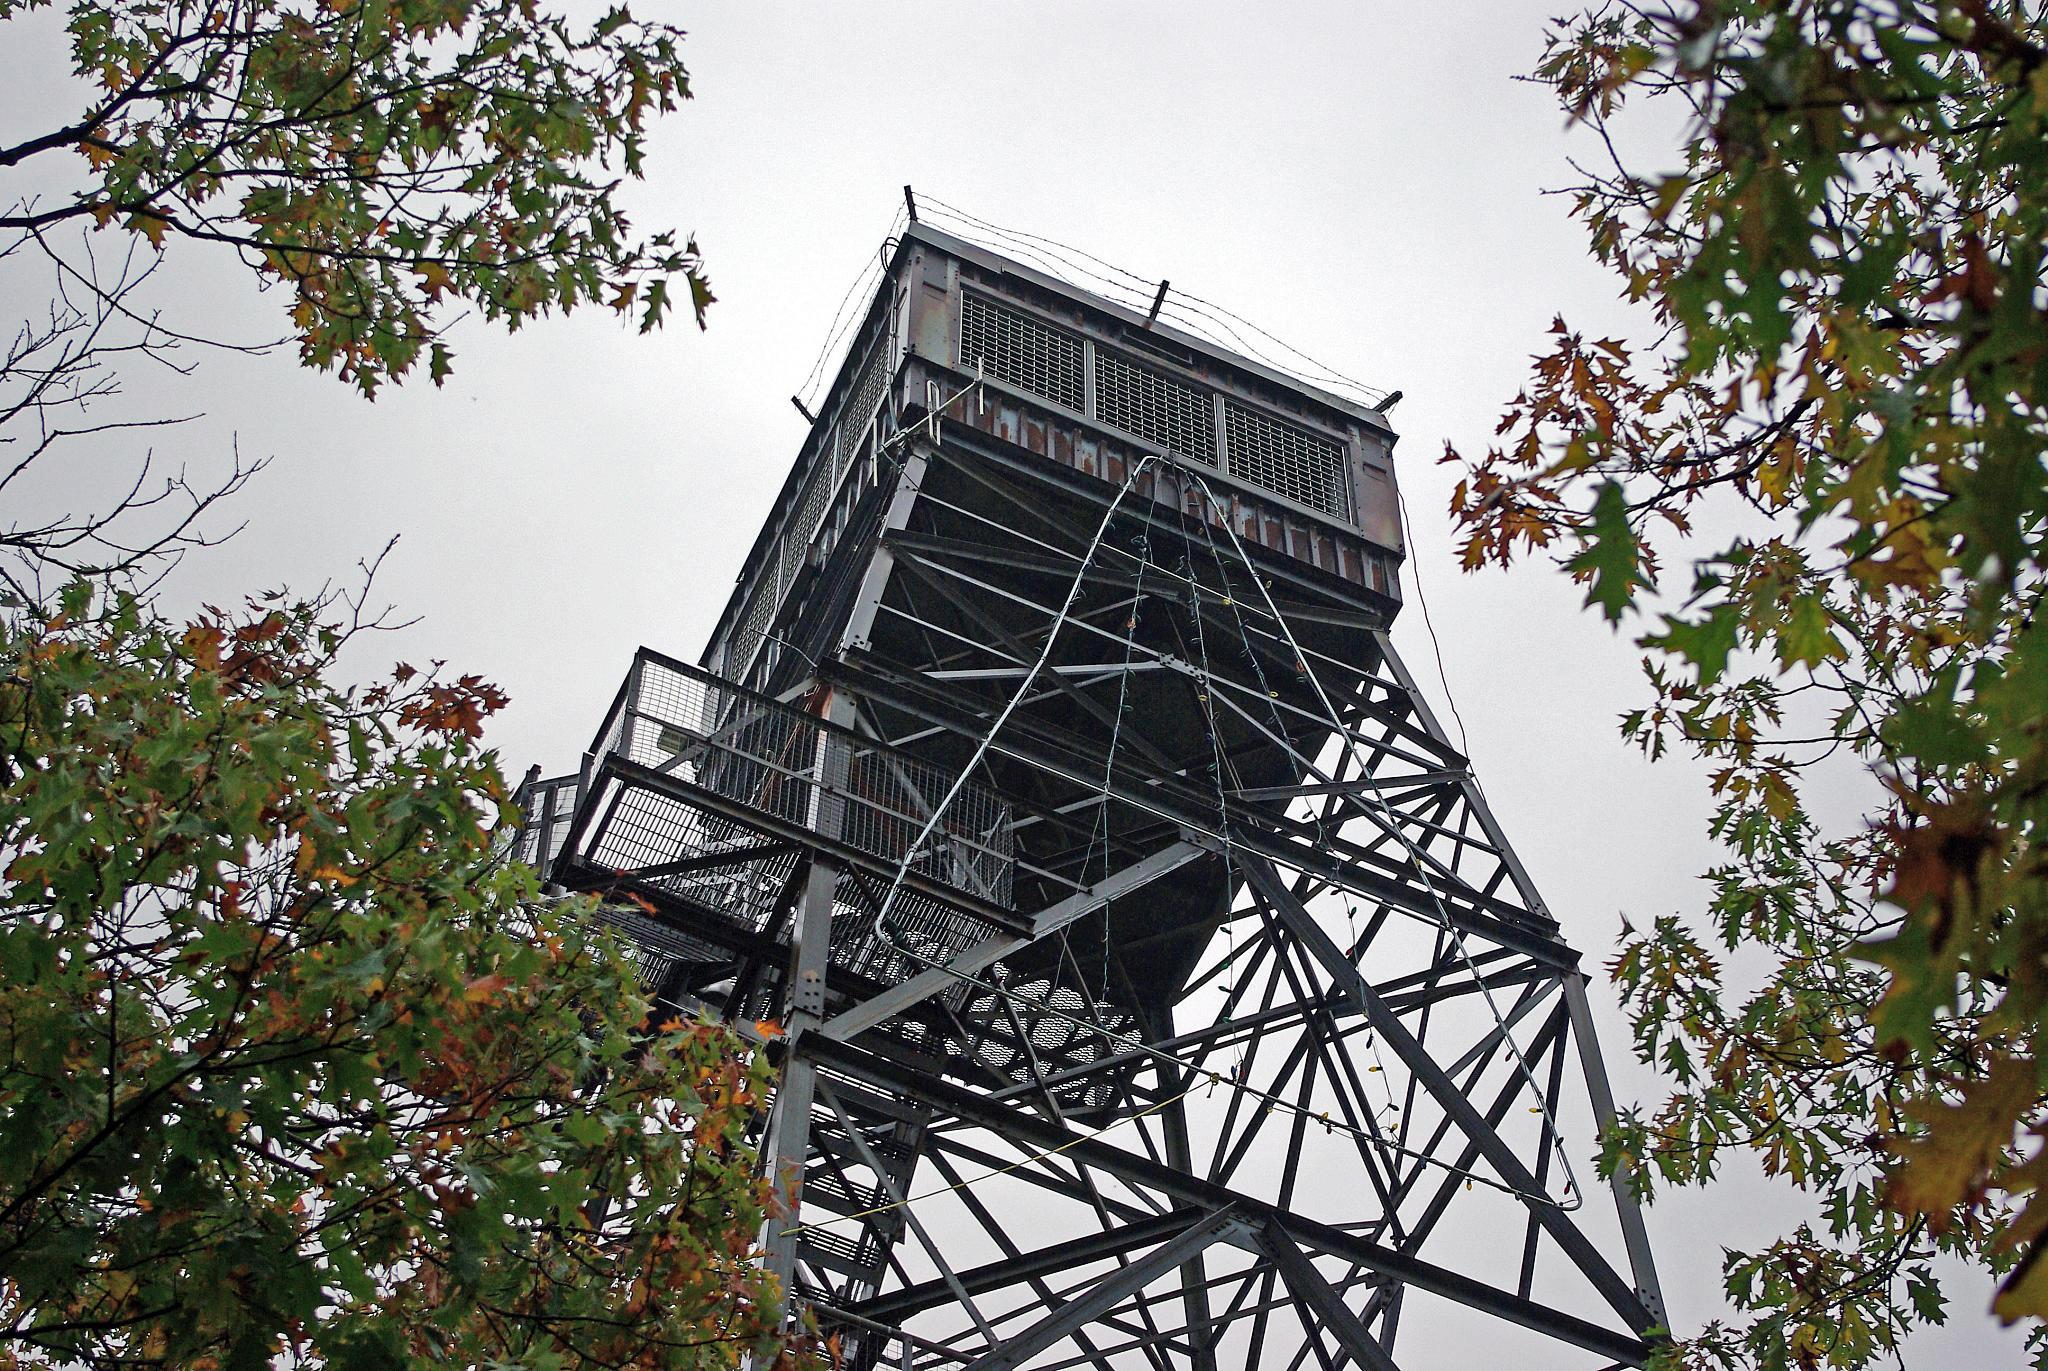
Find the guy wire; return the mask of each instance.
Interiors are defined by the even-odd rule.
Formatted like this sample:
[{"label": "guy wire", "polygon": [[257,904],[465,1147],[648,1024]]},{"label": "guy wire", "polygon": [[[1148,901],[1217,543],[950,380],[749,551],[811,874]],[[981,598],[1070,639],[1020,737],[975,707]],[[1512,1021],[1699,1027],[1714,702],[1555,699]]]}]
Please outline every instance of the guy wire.
[{"label": "guy wire", "polygon": [[[1211,532],[1208,518],[1202,519],[1202,534],[1222,586],[1224,606],[1230,609],[1240,642],[1260,688],[1266,694],[1268,710],[1278,737],[1284,741],[1291,736],[1278,708],[1278,692],[1271,687],[1251,641],[1251,636],[1238,601],[1236,589]],[[1375,1074],[1379,1074],[1388,1112],[1399,1116],[1402,1111],[1396,1103],[1372,1034],[1368,1027],[1366,1043],[1375,1056]],[[1306,677],[1309,670],[1305,659],[1296,654],[1296,667]],[[1255,582],[1259,581],[1258,571],[1246,559],[1246,570]],[[1361,949],[1354,945],[1348,952],[1348,956],[1355,959]],[[1213,507],[1217,503],[1204,485],[1204,491]],[[1324,826],[1318,818],[1317,830],[1320,835]],[[1226,512],[1225,525],[1228,532],[1229,526]],[[1204,668],[1208,665],[1205,653]]]},{"label": "guy wire", "polygon": [[[1080,868],[1081,879],[1085,886],[1094,852],[1097,832],[1101,833],[1103,845],[1103,879],[1108,876],[1111,835],[1109,821],[1109,792],[1128,699],[1132,656],[1143,605],[1144,571],[1150,560],[1140,559],[1125,629],[1123,667],[1119,677],[1118,695],[1105,762],[1102,797]],[[1108,908],[1105,904],[1101,922],[1101,999],[1106,1002],[1109,998],[1111,953]]]},{"label": "guy wire", "polygon": [[[1377,791],[1368,792],[1385,817],[1380,826],[1403,845],[1438,914],[1443,928],[1449,933],[1496,1023],[1496,1027],[1518,1064],[1549,1130],[1561,1143],[1563,1138],[1544,1091],[1500,1011],[1489,986],[1470,955],[1463,933],[1452,919],[1415,843],[1409,838],[1391,807]],[[1306,668],[1306,659],[1291,629],[1261,580],[1254,574],[1254,581],[1273,619]],[[1572,1198],[1569,1204],[1554,1200],[1548,1202],[1568,1212],[1584,1203],[1566,1147],[1559,1146],[1556,1151]],[[1349,740],[1349,733],[1315,673],[1304,670],[1335,732]],[[1189,473],[1213,508],[1221,510],[1221,505],[1200,475]],[[1241,561],[1251,564],[1226,516],[1223,524]]]},{"label": "guy wire", "polygon": [[[898,862],[896,874],[876,913],[871,930],[877,940],[919,966],[938,971],[982,991],[996,994],[1010,1003],[1056,1018],[1090,1033],[1100,1033],[1124,1051],[1148,1057],[1182,1072],[1198,1074],[1217,1084],[1252,1095],[1276,1109],[1305,1116],[1332,1130],[1340,1129],[1375,1147],[1411,1157],[1423,1165],[1433,1166],[1464,1176],[1469,1183],[1483,1184],[1527,1201],[1566,1207],[1546,1194],[1525,1192],[1509,1184],[1371,1134],[1243,1082],[1231,1080],[1210,1069],[1193,1065],[1136,1039],[1110,1033],[1100,1026],[1066,1013],[1047,1001],[1041,1002],[960,971],[896,941],[889,933],[887,919],[911,865],[976,768],[982,764],[998,733],[1026,697],[1049,658],[1060,632],[1068,621],[1096,555],[1103,549],[1108,529],[1122,503],[1146,468],[1171,459],[1151,452],[1131,466],[1079,561],[1074,581],[1049,630],[1044,647],[986,733],[978,741],[974,752]],[[878,448],[885,452],[914,436],[922,425],[904,429]],[[1171,462],[1202,489],[1212,508],[1221,508],[1201,477]],[[979,379],[954,394],[938,407],[941,413],[980,385]],[[1443,922],[1448,922],[1448,915],[1432,884],[1430,892]],[[1274,610],[1275,618],[1297,655],[1301,650]],[[1519,1059],[1519,1050],[1504,1030],[1502,1035]],[[1226,845],[1229,826],[1227,820],[1220,825]],[[1325,697],[1324,705],[1335,723],[1334,709]],[[1237,543],[1238,555],[1250,564]],[[1497,1023],[1501,1023],[1498,1009],[1494,1010]],[[1411,857],[1417,854],[1410,843]]]}]

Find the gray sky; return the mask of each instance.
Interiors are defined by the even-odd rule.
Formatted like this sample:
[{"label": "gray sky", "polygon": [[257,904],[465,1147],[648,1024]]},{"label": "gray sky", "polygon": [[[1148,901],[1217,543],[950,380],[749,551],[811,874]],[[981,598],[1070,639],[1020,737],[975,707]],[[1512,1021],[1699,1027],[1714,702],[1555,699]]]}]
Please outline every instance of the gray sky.
[{"label": "gray sky", "polygon": [[[422,379],[366,404],[334,380],[299,371],[289,348],[261,358],[208,356],[195,377],[140,380],[135,399],[207,416],[158,440],[159,453],[204,469],[230,447],[277,460],[235,512],[248,529],[181,571],[170,592],[186,602],[339,577],[398,534],[380,594],[422,621],[387,643],[389,656],[445,660],[503,684],[514,703],[492,733],[510,772],[571,767],[641,642],[694,659],[805,430],[786,398],[801,384],[843,293],[874,254],[907,181],[991,221],[1064,240],[1150,278],[1170,277],[1373,385],[1404,390],[1396,462],[1415,526],[1409,604],[1395,637],[1433,691],[1435,663],[1414,590],[1427,598],[1456,705],[1496,813],[1587,960],[1605,961],[1624,911],[1638,919],[1702,904],[1704,790],[1686,763],[1647,766],[1618,741],[1615,717],[1640,696],[1634,650],[1578,609],[1579,593],[1555,572],[1461,576],[1449,549],[1443,443],[1483,444],[1557,312],[1591,331],[1621,328],[1625,317],[1556,196],[1574,147],[1545,91],[1512,79],[1535,61],[1550,3],[1347,4],[1075,3],[797,5],[758,1],[666,10],[687,27],[697,101],[658,128],[639,220],[696,232],[720,298],[704,335],[684,324],[641,338],[596,313],[542,323],[509,338],[471,320],[455,328],[456,376],[438,393]],[[1669,1197],[1649,1213],[1669,1300],[1681,1329],[1716,1314],[1720,1245],[1762,1241],[1788,1211],[1782,1197],[1748,1179],[1718,1195]],[[281,332],[281,305],[223,263],[180,250],[165,303],[199,328],[253,340]],[[0,60],[0,136],[26,133],[67,107],[54,23],[12,20]],[[1914,1365],[2018,1365],[2018,1344],[1979,1317],[1990,1291],[1962,1281],[1952,1291],[1963,1330],[1920,1340]],[[1610,1010],[1604,1045],[1624,1098],[1654,1093]]]}]

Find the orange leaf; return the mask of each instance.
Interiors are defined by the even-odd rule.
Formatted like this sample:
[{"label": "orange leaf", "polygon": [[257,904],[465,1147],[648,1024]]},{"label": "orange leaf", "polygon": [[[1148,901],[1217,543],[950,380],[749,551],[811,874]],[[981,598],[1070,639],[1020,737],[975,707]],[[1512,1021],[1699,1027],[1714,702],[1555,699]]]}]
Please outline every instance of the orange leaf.
[{"label": "orange leaf", "polygon": [[169,217],[155,212],[138,212],[130,216],[126,225],[131,231],[140,233],[148,239],[153,247],[160,250],[169,224]]},{"label": "orange leaf", "polygon": [[489,999],[497,995],[510,984],[509,978],[496,973],[474,978],[465,984],[464,997],[466,1001],[474,1003]]}]

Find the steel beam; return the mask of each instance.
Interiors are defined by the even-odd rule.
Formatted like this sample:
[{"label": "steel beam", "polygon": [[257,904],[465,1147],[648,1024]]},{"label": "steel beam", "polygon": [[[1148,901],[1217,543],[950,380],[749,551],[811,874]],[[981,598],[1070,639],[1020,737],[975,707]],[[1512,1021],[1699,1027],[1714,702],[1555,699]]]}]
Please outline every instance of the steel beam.
[{"label": "steel beam", "polygon": [[1280,1223],[1268,1222],[1259,1232],[1258,1247],[1272,1259],[1289,1290],[1311,1309],[1349,1355],[1368,1371],[1399,1371],[1393,1359],[1308,1258],[1300,1250]]},{"label": "steel beam", "polygon": [[[800,1211],[805,1166],[810,1153],[810,1130],[816,1083],[815,1067],[807,1055],[795,1050],[784,1058],[764,1155],[769,1181],[780,1201],[777,1212],[768,1219],[763,1235],[771,1270],[786,1289],[794,1288],[799,1237],[791,1230]],[[791,984],[798,987],[786,1011],[793,1044],[799,1041],[804,1028],[816,1024],[824,993],[823,977],[829,954],[831,905],[838,872],[824,860],[813,862],[800,905],[791,956]]]},{"label": "steel beam", "polygon": [[[1105,1259],[1119,1257],[1139,1247],[1163,1241],[1185,1230],[1202,1217],[1200,1211],[1180,1209],[1153,1218],[1136,1220],[1095,1234],[1066,1240],[957,1273],[959,1282],[971,1294],[986,1293]],[[899,1323],[919,1312],[945,1303],[951,1288],[943,1278],[905,1287],[862,1303],[860,1313],[866,1318],[889,1324]]]},{"label": "steel beam", "polygon": [[1104,1315],[1157,1278],[1190,1260],[1243,1223],[1228,1206],[1201,1218],[1155,1250],[1104,1277],[1083,1294],[1060,1305],[1033,1326],[1006,1339],[1001,1346],[968,1364],[967,1371],[1010,1371]]},{"label": "steel beam", "polygon": [[[1583,973],[1565,978],[1564,994],[1597,1125],[1604,1130],[1615,1121],[1615,1104],[1598,1045]],[[1661,1324],[1666,1318],[1662,1293],[1641,1210],[1625,1175],[1617,1170],[1610,1183],[1639,1296]]]},{"label": "steel beam", "polygon": [[1611,1307],[1641,1333],[1662,1324],[1633,1286],[1620,1276],[1564,1212],[1543,1196],[1532,1173],[1380,996],[1263,859],[1245,858],[1242,867],[1304,949],[1321,962],[1326,973],[1354,998],[1373,1025],[1439,1107],[1453,1119],[1503,1181],[1510,1186]]},{"label": "steel beam", "polygon": [[994,1104],[984,1095],[851,1044],[814,1037],[811,1050],[819,1060],[879,1088],[901,1092],[963,1122],[1048,1155],[1058,1155],[1175,1202],[1213,1212],[1229,1205],[1253,1224],[1276,1219],[1300,1242],[1418,1289],[1544,1333],[1631,1366],[1644,1365],[1651,1346],[1632,1332],[1618,1331],[1313,1219],[1083,1134],[1035,1114]]}]

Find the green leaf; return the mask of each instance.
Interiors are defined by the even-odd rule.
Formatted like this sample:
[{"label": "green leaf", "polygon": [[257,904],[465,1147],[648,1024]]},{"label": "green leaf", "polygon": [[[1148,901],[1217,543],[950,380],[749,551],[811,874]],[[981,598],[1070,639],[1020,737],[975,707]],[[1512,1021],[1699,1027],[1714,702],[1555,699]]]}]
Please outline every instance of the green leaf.
[{"label": "green leaf", "polygon": [[[0,1202],[20,1202],[21,1242],[0,1264],[13,1318],[64,1332],[45,1350],[69,1364],[115,1364],[141,1348],[165,1364],[405,1367],[524,1364],[530,1337],[490,1311],[539,1309],[576,1327],[603,1325],[623,1360],[665,1364],[657,1350],[745,1342],[771,1363],[786,1343],[779,1292],[761,1267],[700,1254],[747,1252],[765,1216],[752,1150],[772,1088],[766,1063],[710,1023],[650,1038],[635,965],[589,904],[519,905],[537,891],[531,873],[503,863],[496,802],[508,789],[491,753],[443,743],[406,721],[452,688],[487,715],[496,693],[469,678],[453,687],[414,679],[366,693],[329,679],[350,635],[305,603],[173,625],[133,599],[70,596],[71,616],[0,615],[12,755],[41,760],[0,774],[0,825],[27,836],[0,888],[0,1102]],[[642,1238],[634,1270],[664,1297],[642,1300],[601,1261],[563,1262],[562,1230],[584,1227],[592,1194],[618,1196],[616,1216]],[[69,1319],[81,1306],[135,1310],[116,1322]],[[693,1121],[672,1105],[695,1093]]]},{"label": "green leaf", "polygon": [[1582,534],[1582,549],[1566,564],[1573,573],[1589,581],[1586,604],[1598,606],[1609,623],[1617,622],[1647,582],[1643,574],[1639,540],[1630,522],[1625,491],[1619,483],[1610,481],[1600,485]]},{"label": "green leaf", "polygon": [[1776,657],[1783,666],[1817,667],[1829,661],[1846,659],[1847,652],[1837,635],[1829,610],[1823,598],[1817,594],[1800,594],[1790,600],[1776,634]]},{"label": "green leaf", "polygon": [[1638,645],[1667,653],[1692,666],[1701,686],[1712,686],[1721,679],[1740,640],[1741,626],[1739,611],[1731,604],[1721,604],[1694,618],[1684,619],[1668,615],[1662,616],[1663,631],[1643,636]]}]

